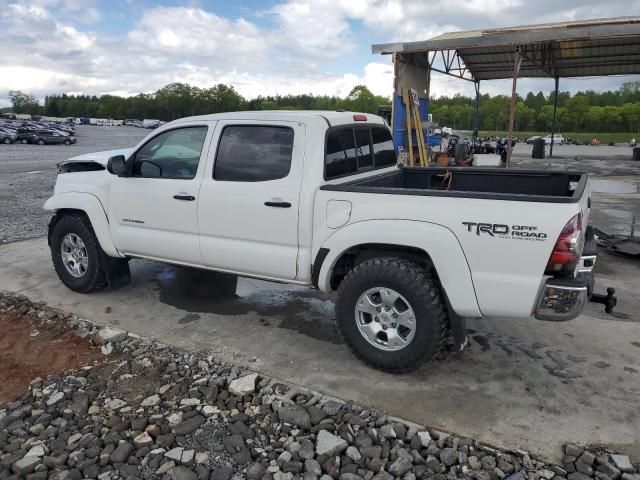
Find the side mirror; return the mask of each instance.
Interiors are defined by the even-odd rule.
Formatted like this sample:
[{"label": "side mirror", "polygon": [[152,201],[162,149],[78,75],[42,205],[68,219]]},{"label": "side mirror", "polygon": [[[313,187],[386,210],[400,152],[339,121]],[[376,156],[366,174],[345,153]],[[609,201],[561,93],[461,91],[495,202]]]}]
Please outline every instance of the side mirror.
[{"label": "side mirror", "polygon": [[126,172],[126,163],[124,155],[117,155],[109,158],[107,165],[107,171],[112,174],[117,175],[124,175]]}]

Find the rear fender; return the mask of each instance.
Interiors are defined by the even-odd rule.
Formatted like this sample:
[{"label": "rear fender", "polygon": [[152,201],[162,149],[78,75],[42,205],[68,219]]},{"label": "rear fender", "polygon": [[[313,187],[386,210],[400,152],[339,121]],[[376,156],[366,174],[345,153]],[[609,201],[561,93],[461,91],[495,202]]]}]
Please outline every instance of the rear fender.
[{"label": "rear fender", "polygon": [[405,220],[370,220],[351,224],[340,229],[330,236],[321,247],[330,250],[320,268],[318,279],[318,288],[325,292],[331,291],[331,279],[334,266],[339,259],[346,251],[355,246],[374,243],[416,248],[424,251],[431,259],[453,310],[458,316],[481,317],[470,270],[462,248],[456,236],[447,228],[433,223]]},{"label": "rear fender", "polygon": [[89,193],[77,192],[58,193],[49,198],[44,205],[44,209],[52,211],[67,210],[75,210],[84,212],[88,217],[101,247],[106,254],[111,257],[125,257],[117,249],[113,242],[109,228],[109,221],[101,203],[95,195]]}]

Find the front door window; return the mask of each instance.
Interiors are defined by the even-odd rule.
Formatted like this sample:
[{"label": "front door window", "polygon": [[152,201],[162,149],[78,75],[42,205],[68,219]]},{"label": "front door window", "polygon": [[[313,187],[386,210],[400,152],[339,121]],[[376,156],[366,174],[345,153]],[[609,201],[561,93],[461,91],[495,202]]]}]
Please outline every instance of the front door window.
[{"label": "front door window", "polygon": [[189,127],[170,130],[162,133],[153,138],[137,151],[133,162],[131,176],[138,177],[191,179],[195,177],[208,127],[201,127]]}]

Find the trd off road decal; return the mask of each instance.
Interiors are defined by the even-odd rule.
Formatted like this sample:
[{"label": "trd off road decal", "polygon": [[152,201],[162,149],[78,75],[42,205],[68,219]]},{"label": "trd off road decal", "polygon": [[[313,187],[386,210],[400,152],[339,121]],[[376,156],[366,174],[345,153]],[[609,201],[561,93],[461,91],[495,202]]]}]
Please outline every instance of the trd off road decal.
[{"label": "trd off road decal", "polygon": [[479,236],[484,235],[492,237],[526,240],[545,241],[548,234],[538,231],[538,227],[534,226],[520,225],[512,225],[475,222],[462,222],[466,227],[468,232],[474,233]]}]

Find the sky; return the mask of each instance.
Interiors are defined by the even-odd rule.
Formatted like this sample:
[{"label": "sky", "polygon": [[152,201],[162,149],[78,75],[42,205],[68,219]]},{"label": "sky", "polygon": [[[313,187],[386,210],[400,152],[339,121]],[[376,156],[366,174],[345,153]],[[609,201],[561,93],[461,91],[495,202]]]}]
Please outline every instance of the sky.
[{"label": "sky", "polygon": [[[171,82],[185,82],[204,88],[220,83],[231,84],[247,99],[262,95],[310,93],[345,96],[357,84],[365,84],[376,94],[390,96],[392,87],[391,57],[371,54],[371,43],[423,40],[450,31],[631,15],[640,13],[640,0],[449,0],[438,2],[422,0],[188,0],[181,1],[115,0],[42,0],[22,1],[0,0],[0,107],[9,105],[8,90],[21,90],[41,98],[51,93],[69,93],[129,95],[152,92]],[[561,81],[561,89],[570,91],[615,89],[630,77],[609,77]],[[434,96],[472,93],[472,84],[434,73],[431,92]],[[522,79],[518,85],[518,93],[553,90],[553,79]],[[510,94],[510,81],[494,81],[481,84],[481,92]]]}]

